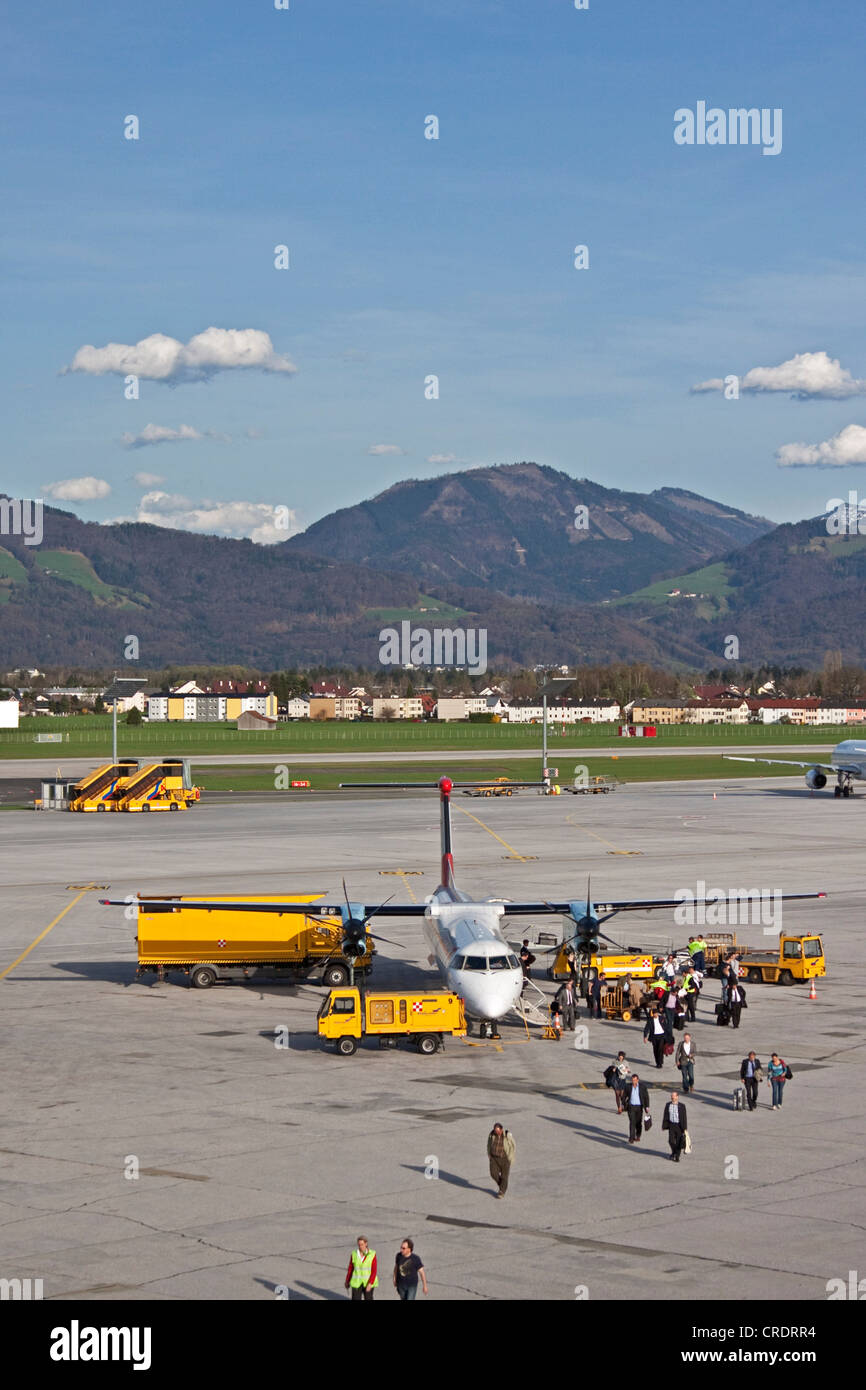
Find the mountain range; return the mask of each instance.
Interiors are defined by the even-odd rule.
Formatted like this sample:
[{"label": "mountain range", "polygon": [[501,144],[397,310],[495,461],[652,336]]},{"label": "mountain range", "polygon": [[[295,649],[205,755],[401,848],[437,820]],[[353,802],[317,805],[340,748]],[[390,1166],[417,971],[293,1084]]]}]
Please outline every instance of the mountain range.
[{"label": "mountain range", "polygon": [[719,667],[734,635],[742,662],[817,665],[827,649],[841,649],[846,663],[866,660],[863,615],[866,537],[829,536],[823,518],[780,526],[683,489],[662,488],[647,494],[627,493],[529,462],[402,482],[366,502],[339,510],[278,546],[266,546],[135,523],[91,524],[57,508],[45,507],[43,544],[29,547],[17,536],[0,536],[0,667],[51,665],[98,667],[120,664],[126,636],[137,635],[143,669],[171,663],[244,664],[267,670],[322,663],[377,667],[380,629],[406,618],[416,625],[487,628],[489,665],[642,661],[669,669]]}]

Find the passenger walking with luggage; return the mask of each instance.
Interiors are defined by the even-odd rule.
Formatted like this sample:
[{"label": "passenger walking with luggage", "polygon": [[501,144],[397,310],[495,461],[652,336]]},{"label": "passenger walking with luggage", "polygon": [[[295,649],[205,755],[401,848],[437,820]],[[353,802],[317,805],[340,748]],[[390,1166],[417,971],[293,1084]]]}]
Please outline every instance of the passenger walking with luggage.
[{"label": "passenger walking with luggage", "polygon": [[666,1026],[665,1020],[661,1011],[657,1006],[648,1016],[644,1031],[644,1042],[651,1042],[656,1068],[660,1069],[663,1065],[666,1045],[673,1042],[672,1035]]},{"label": "passenger walking with luggage", "polygon": [[508,1184],[511,1167],[515,1156],[515,1141],[510,1132],[497,1122],[488,1136],[487,1147],[490,1173],[498,1188],[497,1198],[504,1197]]},{"label": "passenger walking with luggage", "polygon": [[606,1083],[614,1090],[618,1114],[622,1114],[625,1107],[625,1092],[630,1081],[631,1071],[624,1052],[619,1051],[615,1060],[606,1070],[604,1074]]},{"label": "passenger walking with luggage", "polygon": [[772,1099],[772,1110],[778,1110],[782,1105],[784,1086],[791,1070],[775,1051],[771,1056],[771,1060],[767,1069],[768,1083],[771,1087]]},{"label": "passenger walking with luggage", "polygon": [[751,1050],[741,1063],[740,1078],[744,1083],[747,1105],[750,1112],[757,1108],[758,1086],[763,1077],[762,1065],[755,1052]]},{"label": "passenger walking with luggage", "polygon": [[649,1110],[649,1092],[646,1083],[641,1082],[638,1074],[632,1074],[625,1093],[628,1100],[629,1132],[629,1144],[640,1142],[642,1130],[645,1123],[648,1128],[651,1121]]},{"label": "passenger walking with luggage", "polygon": [[671,1092],[670,1100],[664,1107],[662,1126],[663,1131],[667,1131],[671,1150],[670,1159],[676,1162],[680,1162],[680,1155],[685,1146],[685,1136],[687,1128],[687,1117],[685,1105],[680,1103],[677,1092]]},{"label": "passenger walking with luggage", "polygon": [[738,979],[732,979],[728,993],[728,1007],[731,1018],[731,1024],[734,1029],[739,1028],[742,1009],[746,1006],[745,988],[739,984]]},{"label": "passenger walking with luggage", "polygon": [[685,1033],[676,1050],[675,1059],[676,1066],[680,1069],[683,1083],[683,1093],[687,1094],[694,1089],[694,1062],[696,1055],[696,1047],[689,1033]]}]

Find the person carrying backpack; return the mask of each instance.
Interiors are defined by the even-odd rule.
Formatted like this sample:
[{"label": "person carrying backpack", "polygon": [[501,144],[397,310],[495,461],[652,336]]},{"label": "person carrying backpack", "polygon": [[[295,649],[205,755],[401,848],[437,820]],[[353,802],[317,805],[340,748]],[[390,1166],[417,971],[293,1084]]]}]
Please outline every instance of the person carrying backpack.
[{"label": "person carrying backpack", "polygon": [[767,1069],[767,1080],[772,1089],[772,1109],[776,1110],[782,1107],[784,1085],[786,1081],[792,1074],[786,1063],[775,1051],[771,1056],[771,1060]]}]

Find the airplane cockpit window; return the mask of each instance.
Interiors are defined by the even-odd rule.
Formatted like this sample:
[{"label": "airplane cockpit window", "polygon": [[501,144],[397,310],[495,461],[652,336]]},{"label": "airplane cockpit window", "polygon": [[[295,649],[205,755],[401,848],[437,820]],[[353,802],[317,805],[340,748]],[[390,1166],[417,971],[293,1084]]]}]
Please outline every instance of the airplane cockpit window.
[{"label": "airplane cockpit window", "polygon": [[488,962],[486,956],[465,956],[462,967],[466,971],[486,971],[488,967]]},{"label": "airplane cockpit window", "polygon": [[507,959],[509,968],[514,969],[521,969],[521,964],[519,958],[513,954],[508,954]]},{"label": "airplane cockpit window", "polygon": [[464,963],[465,957],[459,954],[455,954],[450,963],[448,968],[458,971],[465,969]]},{"label": "airplane cockpit window", "polygon": [[488,959],[488,966],[491,971],[509,970],[508,955],[491,956]]}]

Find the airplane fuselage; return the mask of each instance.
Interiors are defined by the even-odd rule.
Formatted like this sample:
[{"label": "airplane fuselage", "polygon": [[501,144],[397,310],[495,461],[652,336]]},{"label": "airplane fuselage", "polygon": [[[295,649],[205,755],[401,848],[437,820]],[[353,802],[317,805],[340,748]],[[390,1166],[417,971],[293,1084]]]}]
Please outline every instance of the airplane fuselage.
[{"label": "airplane fuselage", "polygon": [[503,909],[501,904],[474,901],[454,887],[441,886],[428,901],[422,928],[432,957],[448,989],[463,997],[467,1012],[477,1019],[494,1021],[502,1018],[518,1003],[523,985],[523,975],[519,960],[503,937],[500,926]]}]

